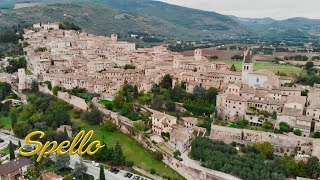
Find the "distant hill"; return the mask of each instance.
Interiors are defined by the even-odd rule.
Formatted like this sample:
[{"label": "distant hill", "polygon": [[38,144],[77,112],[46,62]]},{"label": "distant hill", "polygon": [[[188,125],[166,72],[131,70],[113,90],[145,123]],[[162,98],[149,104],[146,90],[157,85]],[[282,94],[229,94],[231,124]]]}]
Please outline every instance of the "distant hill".
[{"label": "distant hill", "polygon": [[275,20],[271,18],[241,18],[233,16],[229,16],[250,30],[255,32],[261,37],[265,38],[284,39],[302,39],[311,38],[315,36],[320,36],[320,20],[304,18],[296,17],[298,18],[292,18],[285,20]]},{"label": "distant hill", "polygon": [[[187,39],[191,40],[214,39],[247,38],[254,38],[256,37],[270,39],[305,39],[320,36],[320,20],[314,20],[303,18],[296,18],[280,21],[269,18],[258,19],[254,18],[242,18],[189,8],[179,6],[157,1],[149,0],[2,0],[3,8],[0,2],[0,28],[20,24],[29,24],[38,22],[65,21],[71,21],[82,27],[85,31],[101,35],[106,35],[117,32],[122,36],[127,36],[128,32],[139,33],[145,33],[165,39]],[[9,7],[13,7],[15,2],[33,2],[41,3],[41,5],[32,7],[28,7],[15,10]]]},{"label": "distant hill", "polygon": [[[40,1],[34,0],[30,2],[42,2],[42,5],[34,7],[29,7],[16,10],[1,10],[0,27],[9,26],[17,23],[24,24],[37,22],[70,20],[83,27],[86,31],[98,34],[109,34],[115,32],[120,32],[124,33],[129,31],[159,35],[164,37],[173,38],[209,39],[218,38],[234,38],[249,35],[247,29],[231,18],[217,13],[204,11],[182,7],[156,1],[144,0],[93,0],[88,3],[87,0],[77,1],[77,3],[46,4],[54,2],[48,0]],[[55,2],[66,2],[57,0]],[[67,1],[72,2],[72,0]]]}]

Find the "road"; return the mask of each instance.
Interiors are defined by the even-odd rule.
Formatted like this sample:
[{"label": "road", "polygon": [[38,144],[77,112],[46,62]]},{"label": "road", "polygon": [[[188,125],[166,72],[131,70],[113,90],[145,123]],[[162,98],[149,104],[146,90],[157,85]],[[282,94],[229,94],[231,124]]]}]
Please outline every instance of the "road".
[{"label": "road", "polygon": [[[107,170],[105,170],[105,174],[106,180],[123,180],[127,179],[128,180],[128,178],[125,178],[124,175],[126,173],[125,171],[121,171],[117,174],[114,174],[110,172]],[[8,144],[11,140],[13,144],[18,144],[18,141],[20,141],[23,147],[26,144],[23,139],[20,139],[11,135],[3,134],[5,133],[0,132],[0,138],[4,140]],[[88,167],[87,174],[94,176],[95,179],[99,179],[100,167],[96,167],[94,166],[90,163],[84,162],[87,167]],[[74,169],[74,167],[75,163],[80,161],[80,156],[78,155],[73,155],[71,156],[70,157],[70,163],[69,167],[73,169]]]}]

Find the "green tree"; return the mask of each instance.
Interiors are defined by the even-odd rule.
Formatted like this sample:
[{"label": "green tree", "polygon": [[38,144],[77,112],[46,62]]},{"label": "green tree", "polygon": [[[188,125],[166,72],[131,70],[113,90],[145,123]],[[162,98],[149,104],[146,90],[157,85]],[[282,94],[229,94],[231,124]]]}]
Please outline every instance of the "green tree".
[{"label": "green tree", "polygon": [[99,176],[99,180],[105,180],[105,177],[104,168],[101,164],[100,166],[100,171]]},{"label": "green tree", "polygon": [[295,129],[293,132],[295,135],[300,136],[302,135],[302,131],[299,129]]},{"label": "green tree", "polygon": [[69,138],[68,133],[66,129],[66,127],[64,127],[64,134],[63,132],[65,140],[67,140]]},{"label": "green tree", "polygon": [[176,152],[175,150],[173,154],[176,159],[178,157],[181,156],[181,152],[178,150],[176,150]]},{"label": "green tree", "polygon": [[268,129],[272,129],[273,128],[273,124],[271,122],[265,121],[262,126],[263,128]]},{"label": "green tree", "polygon": [[113,158],[111,164],[112,162],[112,165],[116,166],[120,166],[125,165],[125,158],[123,154],[122,148],[119,142],[117,140],[117,142],[114,148]]},{"label": "green tree", "polygon": [[75,165],[73,172],[74,176],[77,178],[83,178],[85,174],[87,171],[88,167],[83,163],[83,159],[81,157],[80,162],[76,162]]},{"label": "green tree", "polygon": [[140,121],[133,122],[133,128],[135,132],[139,133],[144,132],[145,128],[145,125],[143,121],[139,120]]},{"label": "green tree", "polygon": [[318,178],[319,174],[319,159],[316,157],[313,156],[309,158],[306,164],[306,170],[308,174],[311,178],[316,178],[314,179]]},{"label": "green tree", "polygon": [[160,81],[160,85],[161,87],[169,90],[170,89],[172,89],[172,85],[173,79],[171,75],[167,74],[163,77],[163,78],[161,82]]},{"label": "green tree", "polygon": [[54,86],[52,90],[53,94],[53,95],[57,96],[59,90],[60,92],[61,88],[58,86]]},{"label": "green tree", "polygon": [[183,98],[184,98],[186,94],[186,90],[184,89],[180,83],[176,83],[174,87],[171,92],[171,99],[176,102],[181,102]]},{"label": "green tree", "polygon": [[171,101],[173,100],[168,100],[167,102],[166,100],[165,107],[166,105],[166,110],[172,112],[176,111],[176,106],[175,102]]},{"label": "green tree", "polygon": [[156,170],[153,168],[151,168],[150,171],[151,174],[156,174]]},{"label": "green tree", "polygon": [[233,63],[230,69],[230,71],[235,71],[233,72],[237,71],[235,65]]},{"label": "green tree", "polygon": [[136,67],[134,65],[130,64],[126,64],[124,67],[125,70],[130,69],[135,69]]},{"label": "green tree", "polygon": [[104,126],[105,130],[109,132],[115,132],[117,128],[116,124],[114,124],[111,120],[107,120],[106,122],[105,120]]},{"label": "green tree", "polygon": [[217,88],[211,87],[206,91],[206,100],[215,104],[217,95],[218,95],[219,91]]},{"label": "green tree", "polygon": [[18,142],[18,146],[19,148],[22,147],[20,139]]},{"label": "green tree", "polygon": [[10,141],[8,146],[10,158],[10,160],[14,160],[15,159],[15,155],[14,151],[15,149],[13,144],[12,141]]},{"label": "green tree", "polygon": [[15,124],[13,128],[13,130],[16,136],[22,138],[23,138],[28,135],[28,130],[29,130],[33,127],[26,121],[20,121],[16,123]]},{"label": "green tree", "polygon": [[154,156],[157,160],[162,161],[163,159],[163,154],[159,151],[157,151],[153,153]]},{"label": "green tree", "polygon": [[290,127],[288,123],[284,122],[280,122],[279,125],[281,133],[282,132],[289,132],[290,131]]},{"label": "green tree", "polygon": [[258,142],[260,143],[256,143],[254,146],[254,147],[259,153],[265,157],[265,158],[270,157],[273,155],[274,151],[272,144],[269,142]]},{"label": "green tree", "polygon": [[85,112],[83,112],[82,117],[82,119],[88,122],[89,124],[94,125],[98,125],[102,122],[103,118],[103,114],[98,110],[99,109],[93,108],[93,110]]},{"label": "green tree", "polygon": [[116,95],[113,101],[116,108],[117,108],[121,109],[124,105],[125,101],[125,97],[123,95],[119,94],[117,95]]},{"label": "green tree", "polygon": [[32,81],[31,86],[31,90],[29,91],[36,93],[34,92],[39,92],[38,86],[38,82],[36,81]]},{"label": "green tree", "polygon": [[215,60],[219,59],[219,56],[215,55],[216,56],[211,56],[210,58],[211,60]]},{"label": "green tree", "polygon": [[202,99],[204,99],[206,95],[206,92],[204,88],[200,86],[196,85],[193,90],[193,95],[194,93],[195,98]]},{"label": "green tree", "polygon": [[18,115],[17,109],[15,107],[11,107],[10,109],[9,116],[11,120],[11,124],[12,128],[13,128],[17,121]]},{"label": "green tree", "polygon": [[244,128],[248,126],[249,122],[250,121],[245,120],[241,120],[237,122],[237,123],[240,128]]},{"label": "green tree", "polygon": [[68,154],[62,155],[56,154],[55,159],[56,157],[56,164],[55,162],[56,168],[56,170],[60,171],[65,169],[68,168],[68,167],[70,163],[70,155]]},{"label": "green tree", "polygon": [[135,99],[138,98],[139,94],[138,87],[137,85],[134,85],[133,90],[133,96]]},{"label": "green tree", "polygon": [[314,133],[313,138],[320,138],[320,132],[318,131]]},{"label": "green tree", "polygon": [[314,63],[312,61],[308,61],[306,64],[306,70],[312,69],[314,67]]},{"label": "green tree", "polygon": [[52,85],[50,81],[45,81],[44,83],[46,84],[49,90],[52,90]]}]

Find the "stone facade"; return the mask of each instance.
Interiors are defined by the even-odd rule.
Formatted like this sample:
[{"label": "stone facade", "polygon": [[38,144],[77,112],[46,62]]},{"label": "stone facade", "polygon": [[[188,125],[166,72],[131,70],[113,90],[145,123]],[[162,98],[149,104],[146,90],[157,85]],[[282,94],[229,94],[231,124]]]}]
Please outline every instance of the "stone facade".
[{"label": "stone facade", "polygon": [[[297,149],[296,157],[308,157],[313,156],[320,157],[320,140],[307,137],[300,137],[295,135],[291,135],[277,134],[266,132],[262,132],[244,129],[238,129],[220,126],[212,125],[211,128],[210,138],[212,139],[225,141],[227,143],[236,142],[244,144],[253,144],[259,142],[270,142],[274,147],[276,152],[281,152],[281,149],[287,150]],[[291,154],[286,154],[289,155]]]}]

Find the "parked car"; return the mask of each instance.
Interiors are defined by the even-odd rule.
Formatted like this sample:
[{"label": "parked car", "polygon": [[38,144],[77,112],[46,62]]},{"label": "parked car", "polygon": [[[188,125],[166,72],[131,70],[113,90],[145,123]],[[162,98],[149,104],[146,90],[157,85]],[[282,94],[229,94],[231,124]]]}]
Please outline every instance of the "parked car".
[{"label": "parked car", "polygon": [[112,173],[117,174],[120,170],[115,168],[112,172]]},{"label": "parked car", "polygon": [[92,165],[96,167],[99,167],[100,166],[99,163],[94,162],[96,161],[92,161]]},{"label": "parked car", "polygon": [[180,157],[176,157],[177,160],[182,161],[184,160]]},{"label": "parked car", "polygon": [[130,173],[129,174],[127,177],[130,178],[134,175]]},{"label": "parked car", "polygon": [[131,179],[134,180],[139,180],[141,178],[139,176],[135,176]]}]

